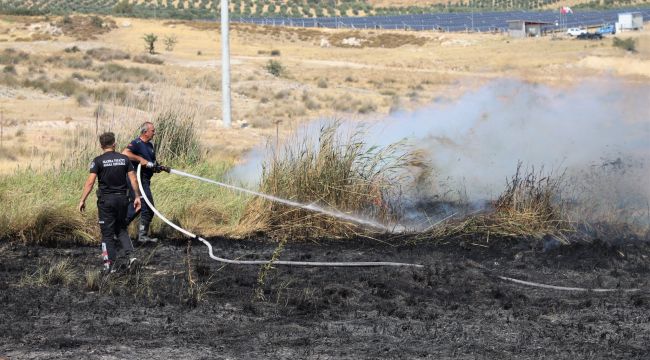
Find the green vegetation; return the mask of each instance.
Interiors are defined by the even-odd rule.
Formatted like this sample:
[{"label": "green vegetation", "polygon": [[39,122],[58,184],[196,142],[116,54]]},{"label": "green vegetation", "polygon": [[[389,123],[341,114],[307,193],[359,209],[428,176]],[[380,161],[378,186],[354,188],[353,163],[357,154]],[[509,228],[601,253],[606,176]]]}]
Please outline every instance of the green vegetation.
[{"label": "green vegetation", "polygon": [[146,49],[149,53],[150,54],[155,54],[155,44],[158,38],[155,34],[151,33],[144,35],[143,39],[146,45]]},{"label": "green vegetation", "polygon": [[613,40],[613,46],[616,47],[620,48],[624,50],[632,52],[636,52],[636,39],[630,38],[625,39],[621,39],[617,37],[616,36]]},{"label": "green vegetation", "polygon": [[279,61],[273,60],[269,60],[266,66],[266,70],[271,74],[274,76],[278,77],[286,73],[286,69]]},{"label": "green vegetation", "polygon": [[[101,153],[96,132],[110,130],[116,133],[120,150],[135,136],[140,120],[130,123],[131,118],[118,114],[117,118],[126,118],[119,124],[113,123],[114,109],[110,111],[98,109],[97,113],[100,118],[104,117],[100,123],[110,127],[93,130],[89,128],[79,128],[74,130],[65,141],[66,152],[59,163],[53,163],[51,167],[37,170],[28,168],[18,170],[15,174],[0,176],[0,199],[6,210],[0,213],[0,240],[49,245],[99,244],[99,232],[95,203],[92,192],[87,211],[82,215],[76,208],[87,173],[87,165],[91,159]],[[244,206],[244,199],[241,195],[216,186],[162,173],[156,176],[152,184],[157,207],[167,217],[195,232],[208,235],[236,224]],[[170,91],[138,106],[156,110],[151,117],[158,127],[155,142],[158,160],[167,165],[201,176],[220,180],[230,167],[231,162],[205,162],[205,151],[198,142],[196,117],[197,105],[185,101]],[[124,102],[115,108],[128,114],[138,111],[134,104],[142,102],[138,98],[126,97]],[[151,228],[155,232],[171,231],[156,220]],[[177,236],[176,232],[163,235]],[[49,82],[44,81],[44,85],[51,86]]]},{"label": "green vegetation", "polygon": [[[317,17],[414,14],[441,12],[454,12],[474,10],[498,10],[556,8],[563,4],[558,0],[452,0],[440,4],[408,6],[374,7],[365,0],[329,0],[325,1],[309,0],[234,0],[230,2],[231,17]],[[0,3],[0,13],[14,15],[60,15],[78,13],[125,16],[144,18],[193,19],[218,19],[220,10],[220,1],[197,0],[171,1],[147,0],[140,2],[133,0],[108,0],[96,1],[74,0],[10,0]],[[645,4],[640,0],[593,0],[593,1],[575,5],[574,8],[606,8]]]}]

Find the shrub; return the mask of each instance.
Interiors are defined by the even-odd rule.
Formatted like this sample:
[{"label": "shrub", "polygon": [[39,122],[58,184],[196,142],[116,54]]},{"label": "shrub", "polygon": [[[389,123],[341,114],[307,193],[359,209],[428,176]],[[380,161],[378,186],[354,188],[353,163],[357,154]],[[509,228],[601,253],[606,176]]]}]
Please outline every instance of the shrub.
[{"label": "shrub", "polygon": [[155,43],[158,39],[158,38],[155,34],[151,33],[144,35],[143,39],[146,45],[145,48],[149,53],[150,54],[155,54]]},{"label": "shrub", "polygon": [[97,60],[101,61],[105,61],[127,59],[131,58],[129,54],[121,50],[107,48],[103,47],[87,50],[86,54]]},{"label": "shrub", "polygon": [[320,88],[326,88],[328,87],[328,83],[326,79],[320,78],[317,83],[317,86]]},{"label": "shrub", "polygon": [[89,105],[90,104],[88,96],[85,94],[79,93],[81,94],[77,94],[76,99],[78,105],[84,107]]},{"label": "shrub", "polygon": [[98,16],[92,16],[91,18],[91,22],[92,26],[99,28],[102,28],[104,24],[103,20]]},{"label": "shrub", "polygon": [[11,48],[6,48],[0,55],[0,64],[7,65],[15,65],[30,58],[29,54],[23,51],[17,51]]},{"label": "shrub", "polygon": [[129,0],[122,0],[116,4],[113,8],[113,12],[117,14],[126,15],[128,15],[133,14],[134,6],[134,4],[129,2]]},{"label": "shrub", "polygon": [[280,56],[281,53],[280,50],[275,49],[271,51],[270,54],[272,56]]},{"label": "shrub", "polygon": [[69,53],[73,53],[80,52],[80,49],[75,45],[71,47],[69,47],[64,49],[64,52]]},{"label": "shrub", "polygon": [[170,52],[174,50],[174,48],[178,41],[176,35],[167,35],[169,36],[165,36],[163,40],[163,43],[165,46],[166,51],[170,51]]},{"label": "shrub", "polygon": [[363,114],[371,113],[372,112],[376,111],[377,107],[375,103],[370,101],[368,101],[364,103],[358,108],[358,113]]},{"label": "shrub", "polygon": [[16,75],[17,73],[16,69],[14,65],[6,65],[3,69],[3,73],[7,74]]},{"label": "shrub", "polygon": [[149,64],[160,65],[164,63],[164,60],[148,55],[137,55],[133,57],[133,61],[137,63],[145,63]]},{"label": "shrub", "polygon": [[285,69],[279,61],[273,60],[269,60],[266,66],[266,70],[271,74],[274,76],[278,77],[284,74],[285,73]]},{"label": "shrub", "polygon": [[632,38],[628,38],[623,40],[618,38],[619,37],[615,37],[613,40],[613,46],[616,47],[620,48],[624,50],[632,52],[636,52],[636,40]]},{"label": "shrub", "polygon": [[132,82],[153,81],[158,79],[158,75],[151,71],[143,68],[135,67],[126,67],[112,63],[102,66],[99,77],[102,81],[123,82]]},{"label": "shrub", "polygon": [[64,60],[64,64],[68,67],[74,69],[89,69],[93,66],[93,62],[92,58],[85,56],[81,58],[77,57],[71,57],[67,58]]},{"label": "shrub", "polygon": [[61,93],[66,96],[70,96],[76,93],[80,87],[78,83],[74,80],[69,78],[62,81],[50,83],[50,89]]}]

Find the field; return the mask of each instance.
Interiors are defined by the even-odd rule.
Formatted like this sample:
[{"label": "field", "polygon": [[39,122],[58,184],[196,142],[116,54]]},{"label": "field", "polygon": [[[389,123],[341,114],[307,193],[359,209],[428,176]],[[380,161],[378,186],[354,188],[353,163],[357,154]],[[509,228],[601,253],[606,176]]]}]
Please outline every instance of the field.
[{"label": "field", "polygon": [[[589,8],[599,7],[603,8],[642,5],[647,5],[647,0],[611,0],[603,1],[581,0],[570,0],[561,3],[557,0],[484,0],[462,1],[428,0],[424,1],[406,0],[391,1],[381,0],[355,0],[333,1],[295,0],[236,0],[228,2],[232,16],[241,17],[280,17],[309,18],[314,17],[355,16],[406,14],[416,14],[436,12],[458,12],[494,10],[531,9],[558,10],[560,6],[584,7]],[[73,0],[10,0],[0,4],[0,13],[14,15],[60,15],[76,13],[130,16],[145,18],[205,19],[216,18],[219,12],[220,0],[109,0],[95,1]]]},{"label": "field", "polygon": [[[578,40],[561,34],[517,40],[502,34],[467,34],[373,30],[298,29],[233,24],[231,28],[233,125],[225,128],[221,120],[221,69],[218,24],[86,15],[0,16],[0,299],[0,359],[47,358],[526,358],[645,358],[649,338],[648,260],[650,235],[648,119],[645,111],[650,80],[650,30],[625,32],[596,41]],[[345,261],[383,261],[417,263],[424,267],[337,268],[227,265],[211,260],[201,242],[189,241],[157,219],[152,228],[161,245],[138,247],[139,267],[102,278],[94,194],[84,215],[75,210],[90,159],[99,153],[95,135],[109,129],[117,134],[119,147],[125,146],[145,119],[158,125],[159,160],[175,169],[383,223],[395,231],[381,232],[321,214],[291,208],[170,174],[157,174],[152,185],[157,207],[166,217],[209,240],[219,257],[244,260]],[[145,36],[157,36],[152,52],[145,48]],[[247,183],[252,174],[260,183]]]}]

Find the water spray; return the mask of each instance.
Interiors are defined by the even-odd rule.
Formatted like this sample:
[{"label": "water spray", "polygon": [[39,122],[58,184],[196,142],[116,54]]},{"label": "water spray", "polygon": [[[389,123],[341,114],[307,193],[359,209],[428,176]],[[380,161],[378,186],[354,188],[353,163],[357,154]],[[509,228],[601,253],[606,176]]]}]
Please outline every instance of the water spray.
[{"label": "water spray", "polygon": [[[192,238],[199,240],[208,247],[209,254],[210,258],[223,263],[243,265],[262,265],[271,263],[275,265],[305,266],[322,267],[376,267],[380,266],[409,267],[423,268],[423,265],[407,263],[387,262],[315,262],[293,261],[249,260],[235,260],[222,258],[214,255],[211,244],[205,239],[173,223],[160,213],[153,205],[148,198],[142,186],[141,177],[141,170],[142,166],[138,164],[137,173],[138,184],[142,198],[152,211],[164,222],[176,230]],[[234,190],[258,196],[288,205],[319,212],[358,223],[386,229],[383,225],[374,222],[356,218],[336,211],[326,210],[314,205],[306,205],[246,189],[227,184],[190,174],[177,170],[169,169],[169,173],[188,177],[214,184]]]},{"label": "water spray", "polygon": [[198,176],[174,169],[170,169],[170,173],[179,175],[218,185],[229,189],[250,194],[256,196],[275,202],[294,207],[321,213],[330,216],[362,225],[364,225],[383,230],[384,231],[393,233],[401,230],[401,226],[399,229],[386,227],[386,226],[373,221],[355,217],[336,210],[328,210],[314,204],[304,204],[255,191],[220,182]]}]

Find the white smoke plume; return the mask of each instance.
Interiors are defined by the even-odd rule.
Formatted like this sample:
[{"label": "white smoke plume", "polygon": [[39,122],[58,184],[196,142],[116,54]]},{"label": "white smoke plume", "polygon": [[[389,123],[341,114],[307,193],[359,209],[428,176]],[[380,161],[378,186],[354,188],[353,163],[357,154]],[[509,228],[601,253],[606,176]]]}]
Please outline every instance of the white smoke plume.
[{"label": "white smoke plume", "polygon": [[[636,188],[628,190],[646,199],[650,198],[650,113],[648,109],[650,98],[650,87],[646,85],[632,85],[611,79],[597,79],[566,88],[558,88],[512,80],[499,80],[466,94],[458,99],[435,103],[413,112],[399,112],[383,119],[368,122],[367,145],[386,145],[405,139],[429,156],[436,181],[444,181],[448,188],[462,188],[470,200],[489,199],[499,195],[503,189],[507,178],[513,175],[520,160],[527,166],[542,167],[548,172],[578,174],[618,161],[626,170],[626,184]],[[236,169],[233,174],[244,175],[249,180],[260,175],[262,157],[257,149],[255,161],[249,161],[246,169]],[[318,129],[318,125],[311,124],[301,131],[305,133]],[[346,124],[351,127],[358,126],[356,122]]]}]

